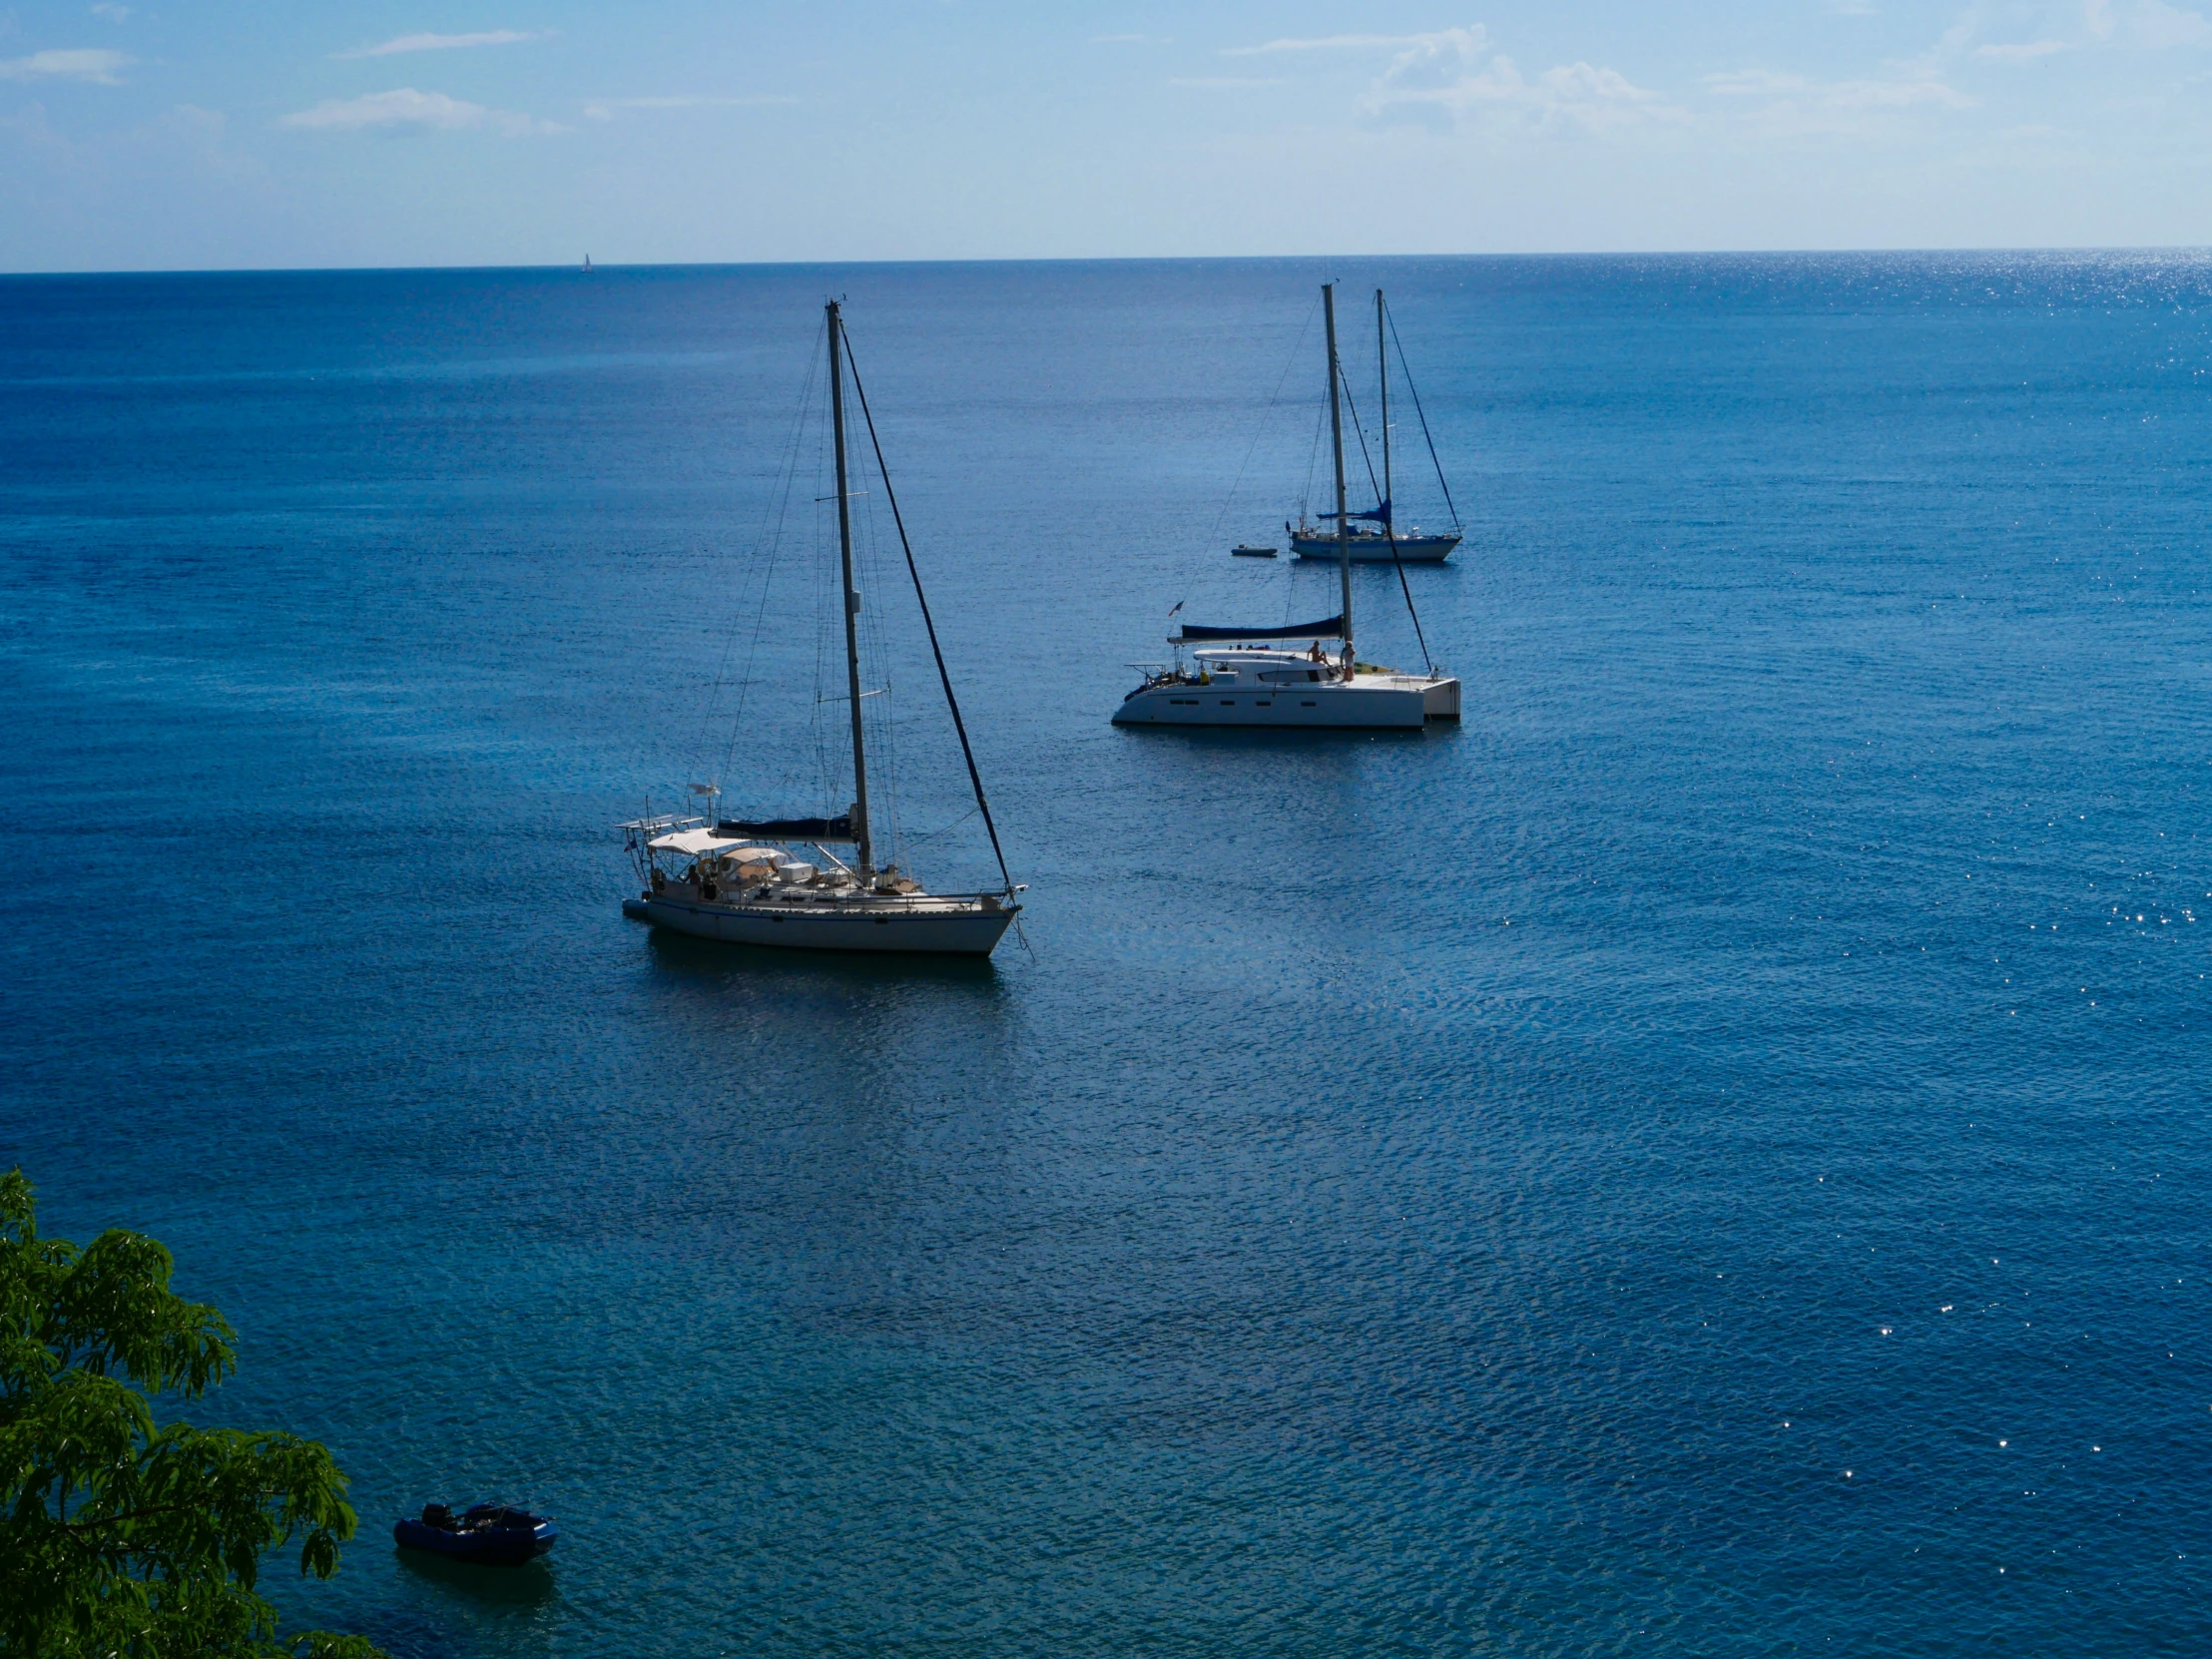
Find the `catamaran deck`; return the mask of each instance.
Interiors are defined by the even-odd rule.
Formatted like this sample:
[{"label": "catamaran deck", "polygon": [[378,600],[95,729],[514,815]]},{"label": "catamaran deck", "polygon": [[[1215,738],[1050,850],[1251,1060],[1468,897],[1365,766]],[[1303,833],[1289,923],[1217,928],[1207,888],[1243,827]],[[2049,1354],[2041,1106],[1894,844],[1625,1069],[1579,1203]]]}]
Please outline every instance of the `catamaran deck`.
[{"label": "catamaran deck", "polygon": [[1298,653],[1245,650],[1199,652],[1197,672],[1158,670],[1126,698],[1111,720],[1118,725],[1273,728],[1419,729],[1432,721],[1458,721],[1460,714],[1460,684],[1455,678],[1366,670],[1347,683],[1333,665]]}]

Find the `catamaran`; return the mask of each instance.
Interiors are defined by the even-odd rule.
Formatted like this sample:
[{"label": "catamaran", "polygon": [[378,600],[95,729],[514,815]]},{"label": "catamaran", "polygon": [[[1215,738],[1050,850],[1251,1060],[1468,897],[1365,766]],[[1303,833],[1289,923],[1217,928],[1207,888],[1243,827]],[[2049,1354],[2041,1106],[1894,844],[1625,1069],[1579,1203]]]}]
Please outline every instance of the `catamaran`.
[{"label": "catamaran", "polygon": [[[1185,625],[1168,642],[1178,649],[1174,664],[1139,665],[1145,677],[1112,716],[1115,725],[1289,728],[1421,728],[1431,720],[1456,721],[1460,713],[1460,682],[1429,667],[1423,674],[1400,673],[1358,662],[1353,636],[1352,517],[1347,508],[1341,363],[1337,349],[1334,284],[1323,284],[1336,502],[1334,544],[1341,570],[1341,609],[1336,617],[1281,627],[1244,628]],[[1332,656],[1323,649],[1328,641],[1341,642],[1341,655]],[[1191,664],[1182,662],[1183,647],[1193,647]],[[1386,497],[1381,520],[1388,530]],[[1303,652],[1287,645],[1307,641]]]},{"label": "catamaran", "polygon": [[[624,912],[683,933],[731,942],[829,950],[988,955],[1020,912],[1023,884],[1012,882],[891,485],[836,300],[825,307],[845,660],[845,691],[850,715],[851,805],[836,817],[740,818],[651,816],[620,825],[643,888]],[[856,394],[981,819],[1004,882],[994,891],[931,893],[892,861],[878,866],[869,816],[869,778],[863,717],[863,694],[857,623],[861,601],[855,582],[844,398],[847,375]],[[713,808],[722,795],[719,784],[691,786]],[[849,861],[830,848],[850,845]]]},{"label": "catamaran", "polygon": [[[1379,501],[1374,511],[1350,515],[1353,523],[1340,519],[1338,531],[1316,526],[1308,519],[1284,526],[1294,554],[1301,558],[1341,558],[1347,549],[1353,562],[1442,563],[1463,540],[1448,486],[1431,440],[1428,447],[1447,509],[1453,510],[1453,528],[1447,532],[1424,532],[1417,524],[1400,529],[1393,527],[1392,455],[1387,364],[1387,336],[1395,331],[1389,324],[1382,289],[1375,293],[1379,379],[1382,474]],[[1424,437],[1428,436],[1425,418],[1408,371],[1407,380]]]}]

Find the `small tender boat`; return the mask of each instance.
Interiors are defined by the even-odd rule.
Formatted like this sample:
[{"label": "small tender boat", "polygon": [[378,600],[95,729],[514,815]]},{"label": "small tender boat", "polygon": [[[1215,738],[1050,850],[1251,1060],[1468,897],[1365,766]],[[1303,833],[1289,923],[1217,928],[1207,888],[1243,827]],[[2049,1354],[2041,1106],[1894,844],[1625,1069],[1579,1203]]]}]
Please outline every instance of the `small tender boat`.
[{"label": "small tender boat", "polygon": [[446,1503],[426,1503],[420,1518],[401,1518],[394,1526],[394,1539],[399,1546],[433,1552],[454,1559],[490,1565],[521,1565],[551,1550],[559,1534],[550,1518],[493,1501],[471,1506],[457,1517]]},{"label": "small tender boat", "polygon": [[1233,555],[1238,557],[1275,558],[1279,555],[1275,547],[1250,544],[1241,544],[1232,549]]}]

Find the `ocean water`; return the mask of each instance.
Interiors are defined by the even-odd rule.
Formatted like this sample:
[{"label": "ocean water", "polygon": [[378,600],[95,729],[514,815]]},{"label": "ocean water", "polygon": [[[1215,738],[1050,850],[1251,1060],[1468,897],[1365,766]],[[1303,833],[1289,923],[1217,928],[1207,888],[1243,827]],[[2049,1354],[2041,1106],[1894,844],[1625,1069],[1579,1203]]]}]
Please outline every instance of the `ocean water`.
[{"label": "ocean water", "polygon": [[[240,1373],[194,1414],[320,1436],[350,1473],[363,1527],[327,1586],[270,1574],[291,1616],[366,1632],[400,1655],[2201,1653],[2212,1638],[2208,790],[2212,790],[2212,262],[2197,256],[1981,255],[453,272],[0,279],[0,1158],[33,1174],[53,1233],[143,1228],[240,1330]],[[825,295],[840,293],[1028,914],[989,965],[814,960],[658,938],[618,914],[631,881],[610,825],[708,775],[754,806],[835,804],[823,779],[820,439],[795,425]],[[1171,735],[1106,724],[1179,599],[1200,619],[1279,621],[1333,603],[1334,572],[1227,558],[1294,504],[1311,459],[1317,281],[1345,280],[1348,361],[1364,373],[1370,288],[1385,286],[1469,535],[1452,566],[1408,573],[1431,651],[1465,682],[1464,724],[1415,736]],[[872,494],[862,509],[901,841],[934,886],[987,870]],[[499,1494],[551,1510],[565,1537],[548,1565],[504,1576],[435,1571],[392,1551],[389,1520],[429,1498]],[[1388,569],[1358,573],[1364,656],[1418,657]],[[1429,489],[1400,420],[1401,500]]]}]

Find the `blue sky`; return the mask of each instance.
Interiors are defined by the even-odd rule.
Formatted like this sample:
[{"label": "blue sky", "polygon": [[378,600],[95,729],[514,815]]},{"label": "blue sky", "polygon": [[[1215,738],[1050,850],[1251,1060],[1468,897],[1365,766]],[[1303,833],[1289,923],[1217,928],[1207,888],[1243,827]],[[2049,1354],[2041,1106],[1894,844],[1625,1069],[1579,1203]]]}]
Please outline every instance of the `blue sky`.
[{"label": "blue sky", "polygon": [[2205,245],[2212,232],[2212,17],[2169,0],[1913,5],[1877,0],[1556,1],[1023,5],[984,0],[835,0],[587,6],[538,0],[428,0],[352,6],[103,0],[0,8],[0,270],[280,267],[734,261],[1802,248]]}]

